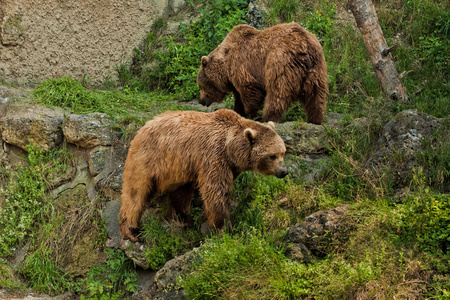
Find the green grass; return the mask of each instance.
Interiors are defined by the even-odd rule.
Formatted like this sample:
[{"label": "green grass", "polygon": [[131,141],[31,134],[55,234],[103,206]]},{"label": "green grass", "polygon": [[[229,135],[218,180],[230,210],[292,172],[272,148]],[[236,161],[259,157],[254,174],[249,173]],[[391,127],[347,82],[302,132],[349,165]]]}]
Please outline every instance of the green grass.
[{"label": "green grass", "polygon": [[105,113],[112,117],[119,123],[127,123],[131,121],[136,121],[142,124],[152,116],[167,110],[185,110],[186,107],[168,99],[174,99],[168,93],[157,91],[150,93],[140,93],[125,86],[122,91],[91,91],[82,86],[79,82],[67,77],[62,78],[46,80],[33,91],[34,96],[33,101],[39,104],[55,107],[68,108],[71,112],[79,114],[85,114],[95,112]]},{"label": "green grass", "polygon": [[296,299],[308,295],[312,287],[304,274],[307,269],[305,265],[293,263],[284,256],[283,249],[277,249],[270,240],[250,230],[247,234],[231,236],[225,234],[220,238],[213,238],[204,245],[194,270],[189,276],[185,276],[181,281],[181,285],[188,294],[188,299]]},{"label": "green grass", "polygon": [[50,250],[46,248],[41,248],[27,256],[23,264],[20,269],[19,273],[27,279],[27,285],[40,293],[44,293],[53,295],[60,294],[74,287],[74,283],[69,279],[66,272],[52,259]]}]

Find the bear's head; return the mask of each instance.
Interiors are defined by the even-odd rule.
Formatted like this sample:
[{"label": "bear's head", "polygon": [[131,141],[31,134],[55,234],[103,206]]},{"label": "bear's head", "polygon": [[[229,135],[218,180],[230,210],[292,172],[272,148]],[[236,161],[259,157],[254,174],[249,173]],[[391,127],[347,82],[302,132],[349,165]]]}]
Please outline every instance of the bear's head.
[{"label": "bear's head", "polygon": [[208,107],[214,102],[222,102],[227,94],[230,90],[228,86],[229,86],[228,79],[226,75],[226,70],[223,58],[220,56],[216,56],[212,54],[208,56],[203,56],[201,59],[201,66],[197,78],[197,82],[200,88],[200,94],[199,103]]},{"label": "bear's head", "polygon": [[273,175],[279,178],[285,177],[288,173],[287,167],[284,162],[284,156],[286,152],[286,148],[284,142],[275,131],[274,123],[270,122],[266,125],[253,121],[249,121],[249,125],[242,131],[234,134],[232,138],[228,138],[226,146],[227,155],[231,160],[239,172],[246,171],[256,171],[266,176]]}]

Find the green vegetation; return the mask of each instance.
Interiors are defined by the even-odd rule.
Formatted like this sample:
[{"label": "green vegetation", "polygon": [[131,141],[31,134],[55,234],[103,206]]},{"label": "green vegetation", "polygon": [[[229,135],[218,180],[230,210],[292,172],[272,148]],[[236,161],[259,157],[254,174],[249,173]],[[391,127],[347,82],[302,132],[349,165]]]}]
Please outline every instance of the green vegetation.
[{"label": "green vegetation", "polygon": [[306,265],[293,263],[284,256],[283,249],[278,249],[272,246],[270,241],[260,234],[250,230],[247,234],[230,236],[225,234],[220,238],[212,238],[203,248],[195,270],[191,275],[183,279],[180,284],[190,296],[189,299],[298,299],[303,296],[307,296],[311,289],[311,285],[304,273],[307,269]]},{"label": "green vegetation", "polygon": [[0,287],[10,290],[14,290],[20,292],[21,292],[26,289],[25,288],[21,283],[18,277],[15,273],[13,267],[9,266],[8,261],[2,258],[0,258]]},{"label": "green vegetation", "polygon": [[200,241],[201,235],[197,230],[189,229],[184,229],[173,224],[165,224],[168,226],[163,226],[160,220],[149,215],[143,222],[142,231],[141,235],[146,244],[150,246],[146,250],[146,259],[151,269],[156,270],[160,269],[168,260],[189,250]]},{"label": "green vegetation", "polygon": [[26,237],[33,237],[37,230],[37,226],[43,222],[51,212],[52,208],[52,203],[46,192],[52,177],[56,177],[58,173],[65,172],[67,167],[67,153],[64,149],[62,150],[50,153],[45,153],[33,146],[27,147],[28,153],[25,164],[18,166],[16,172],[13,172],[2,192],[4,199],[0,216],[0,255],[3,257],[11,255],[14,251],[16,246],[22,245]]},{"label": "green vegetation", "polygon": [[69,279],[66,272],[53,259],[48,248],[41,248],[27,256],[19,272],[22,275],[27,279],[27,285],[40,293],[44,293],[54,295],[64,292],[73,288],[73,284]]},{"label": "green vegetation", "polygon": [[[82,114],[97,112],[105,113],[112,117],[119,123],[127,123],[134,121],[143,123],[152,116],[167,110],[184,110],[187,108],[170,100],[167,93],[157,91],[152,93],[146,94],[140,93],[126,86],[120,91],[91,91],[82,86],[82,84],[70,78],[64,77],[57,79],[48,79],[38,86],[33,92],[34,97],[33,101],[39,104],[70,109],[71,112]],[[140,113],[148,113],[141,116]]]},{"label": "green vegetation", "polygon": [[[157,270],[169,259],[203,243],[191,271],[179,279],[190,299],[347,299],[390,299],[399,298],[450,299],[450,159],[449,122],[422,142],[423,150],[417,157],[417,166],[405,191],[396,191],[389,166],[370,174],[365,165],[384,126],[398,111],[416,109],[440,118],[448,118],[450,110],[449,70],[450,50],[450,5],[439,0],[373,1],[388,45],[400,44],[392,54],[399,72],[410,72],[402,79],[409,93],[425,89],[406,103],[386,101],[383,97],[359,31],[352,24],[352,16],[340,1],[328,0],[309,1],[267,0],[265,26],[292,21],[299,23],[318,36],[323,46],[328,67],[329,91],[327,112],[344,113],[345,118],[338,128],[327,128],[329,160],[321,164],[321,172],[315,182],[307,183],[296,177],[281,179],[245,172],[236,179],[232,199],[233,231],[205,238],[198,232],[203,219],[200,207],[192,207],[193,228],[183,228],[176,222],[168,223],[155,216],[144,218],[141,236],[146,245],[146,258],[151,268]],[[26,286],[36,291],[52,294],[70,291],[80,294],[82,299],[123,299],[137,290],[137,274],[134,264],[119,250],[102,250],[107,235],[100,215],[101,199],[88,204],[77,203],[73,214],[62,215],[48,193],[56,173],[68,171],[73,164],[71,155],[64,149],[45,154],[30,145],[27,158],[12,171],[0,168],[1,197],[0,226],[0,287],[22,293]],[[175,35],[163,35],[168,20],[158,20],[140,48],[134,50],[132,59],[117,67],[121,90],[91,91],[71,78],[49,79],[35,89],[33,101],[45,105],[61,107],[76,113],[102,112],[111,116],[121,126],[130,125],[132,131],[154,115],[167,110],[188,108],[177,101],[198,98],[196,76],[202,54],[206,55],[220,43],[229,30],[246,19],[247,1],[215,0],[187,1],[195,18],[188,24],[181,24]],[[287,229],[317,211],[342,205],[349,204],[346,228],[338,239],[331,238],[321,246],[321,253],[308,264],[288,259],[283,238]],[[82,278],[73,278],[66,269],[68,248],[89,231],[90,242],[103,254]],[[7,263],[17,249],[28,243],[28,252],[21,268],[16,270]],[[282,120],[301,122],[305,115],[300,105],[293,105]],[[399,151],[391,157],[394,164],[404,164],[405,153]],[[354,119],[366,116],[369,121],[363,126],[348,126]],[[231,95],[225,102],[226,107],[233,107]],[[309,171],[309,165],[301,165],[302,171]]]},{"label": "green vegetation", "polygon": [[105,252],[109,255],[106,263],[99,266],[93,266],[88,273],[86,277],[82,281],[81,285],[88,295],[82,296],[81,299],[96,299],[100,300],[113,299],[122,299],[129,293],[136,292],[138,276],[133,262],[129,260],[121,250],[106,249]]}]

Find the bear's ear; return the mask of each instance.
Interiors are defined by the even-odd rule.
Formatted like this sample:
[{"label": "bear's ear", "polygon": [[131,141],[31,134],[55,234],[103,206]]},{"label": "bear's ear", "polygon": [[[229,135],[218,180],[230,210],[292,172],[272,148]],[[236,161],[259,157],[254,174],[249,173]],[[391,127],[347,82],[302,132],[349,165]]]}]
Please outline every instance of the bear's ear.
[{"label": "bear's ear", "polygon": [[206,67],[207,63],[208,65],[209,59],[207,56],[202,56],[201,61],[202,66],[205,67]]},{"label": "bear's ear", "polygon": [[248,139],[251,145],[253,144],[256,137],[256,131],[250,128],[246,128],[244,131],[244,135],[246,139]]},{"label": "bear's ear", "polygon": [[267,124],[268,126],[274,130],[275,130],[275,124],[271,121],[270,120]]}]

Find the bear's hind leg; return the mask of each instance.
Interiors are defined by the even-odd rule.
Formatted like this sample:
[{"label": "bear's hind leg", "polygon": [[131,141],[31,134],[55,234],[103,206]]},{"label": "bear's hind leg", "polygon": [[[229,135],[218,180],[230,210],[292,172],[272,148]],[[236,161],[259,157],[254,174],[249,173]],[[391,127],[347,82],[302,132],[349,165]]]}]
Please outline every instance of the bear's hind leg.
[{"label": "bear's hind leg", "polygon": [[181,219],[181,220],[189,226],[193,226],[193,220],[189,215],[191,207],[191,203],[194,192],[195,187],[194,183],[188,183],[180,187],[175,190],[168,193],[168,202],[169,204],[166,216],[167,219],[173,219],[177,214]]},{"label": "bear's hind leg", "polygon": [[317,91],[308,96],[307,94],[304,104],[304,108],[307,114],[307,122],[309,123],[321,125],[323,122],[326,103],[326,91]]},{"label": "bear's hind leg", "polygon": [[286,94],[279,90],[275,91],[277,92],[272,92],[267,94],[265,101],[263,113],[263,117],[262,122],[266,122],[271,121],[278,123],[280,123],[284,113],[288,108],[291,102],[291,96]]}]

